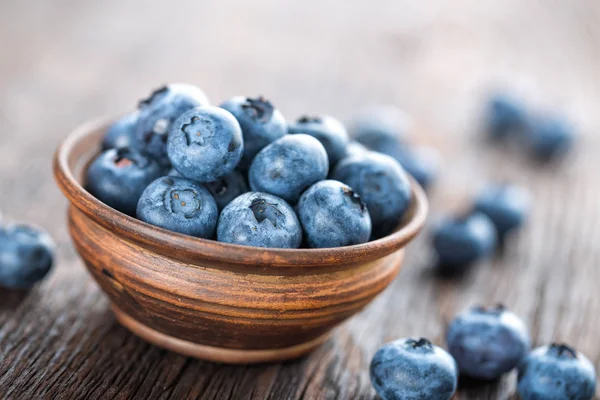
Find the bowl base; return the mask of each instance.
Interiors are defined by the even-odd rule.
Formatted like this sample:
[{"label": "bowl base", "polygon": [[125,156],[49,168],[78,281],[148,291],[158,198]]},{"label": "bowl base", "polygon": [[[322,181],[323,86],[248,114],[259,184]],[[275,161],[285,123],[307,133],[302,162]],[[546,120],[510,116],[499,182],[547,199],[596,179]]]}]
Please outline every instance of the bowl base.
[{"label": "bowl base", "polygon": [[217,347],[200,344],[176,338],[157,331],[145,325],[126,314],[115,305],[111,303],[111,307],[117,320],[122,325],[137,336],[152,344],[183,355],[209,361],[230,364],[248,364],[283,361],[297,358],[313,350],[327,340],[330,336],[331,331],[308,342],[285,348],[253,350],[247,350]]}]

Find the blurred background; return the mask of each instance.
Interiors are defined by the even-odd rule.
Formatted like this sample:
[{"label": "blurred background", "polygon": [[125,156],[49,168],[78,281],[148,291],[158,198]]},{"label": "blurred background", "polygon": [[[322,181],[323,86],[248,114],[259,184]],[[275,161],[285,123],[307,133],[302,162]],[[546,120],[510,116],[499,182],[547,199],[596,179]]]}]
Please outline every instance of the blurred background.
[{"label": "blurred background", "polygon": [[[318,398],[329,392],[346,399],[372,396],[366,366],[378,345],[401,336],[424,335],[441,344],[446,322],[458,311],[471,304],[504,302],[528,322],[536,345],[556,340],[569,341],[597,363],[600,358],[597,287],[599,281],[600,163],[600,78],[600,1],[517,0],[341,1],[153,1],[81,2],[64,0],[0,1],[0,208],[9,219],[33,221],[51,231],[60,245],[59,262],[51,278],[20,304],[18,317],[5,311],[0,314],[0,350],[35,382],[54,368],[67,368],[72,375],[82,371],[69,367],[68,355],[77,341],[97,344],[104,355],[87,354],[101,368],[119,364],[109,355],[124,347],[115,336],[126,342],[136,340],[116,324],[106,309],[106,301],[85,271],[72,248],[64,224],[65,201],[56,188],[50,171],[53,149],[79,124],[94,117],[120,114],[130,110],[155,87],[167,82],[185,82],[199,85],[216,104],[234,95],[265,95],[291,120],[304,113],[332,114],[347,122],[364,106],[381,103],[398,105],[415,119],[411,141],[436,147],[442,155],[442,173],[430,191],[432,215],[464,207],[483,182],[506,180],[530,189],[534,206],[529,225],[513,239],[503,254],[458,281],[440,281],[429,274],[430,252],[425,234],[410,248],[407,262],[395,283],[362,314],[340,329],[335,339],[307,359],[283,366],[221,369],[199,362],[191,363],[140,342],[131,343],[128,354],[145,354],[144,361],[156,367],[190,369],[198,376],[231,376],[246,384],[262,378],[280,398]],[[576,125],[579,135],[576,151],[561,163],[540,167],[523,154],[485,144],[479,122],[487,95],[498,88],[512,91],[540,109],[566,114]],[[485,389],[491,398],[506,398],[514,386],[514,376]],[[107,383],[102,376],[75,378],[80,384]],[[0,375],[0,386],[20,382],[14,374]],[[142,387],[157,377],[133,376],[134,384]],[[30,348],[15,340],[24,335],[39,344]],[[55,365],[28,362],[36,356],[59,364]],[[65,358],[53,359],[58,350],[67,349]],[[173,388],[192,383],[174,379]],[[126,395],[129,386],[115,383]],[[219,394],[221,387],[206,385]],[[301,376],[290,385],[289,376]],[[36,330],[24,328],[35,322]]]}]

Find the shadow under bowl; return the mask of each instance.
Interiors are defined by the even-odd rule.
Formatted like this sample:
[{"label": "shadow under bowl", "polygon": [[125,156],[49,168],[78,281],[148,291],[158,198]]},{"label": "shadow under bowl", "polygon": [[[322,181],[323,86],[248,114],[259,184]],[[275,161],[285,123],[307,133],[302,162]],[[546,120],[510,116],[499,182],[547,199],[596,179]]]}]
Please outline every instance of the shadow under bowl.
[{"label": "shadow under bowl", "polygon": [[389,236],[362,245],[325,249],[265,249],[230,244],[186,236],[156,227],[122,214],[99,201],[83,188],[85,169],[101,149],[101,140],[110,120],[103,119],[87,123],[77,129],[59,146],[54,158],[54,173],[58,185],[70,203],[68,214],[69,231],[77,250],[91,274],[108,297],[117,319],[132,332],[149,342],[182,354],[212,361],[240,364],[286,360],[298,357],[310,351],[326,340],[334,327],[361,310],[394,279],[400,268],[404,254],[404,247],[418,234],[426,219],[427,201],[422,189],[412,180],[412,204],[397,230]]}]

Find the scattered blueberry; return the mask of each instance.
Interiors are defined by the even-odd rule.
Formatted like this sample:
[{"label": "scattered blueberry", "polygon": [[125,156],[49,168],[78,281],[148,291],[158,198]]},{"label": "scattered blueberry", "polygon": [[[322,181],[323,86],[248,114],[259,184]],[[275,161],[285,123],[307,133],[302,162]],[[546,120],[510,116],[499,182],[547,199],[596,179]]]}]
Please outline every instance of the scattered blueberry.
[{"label": "scattered blueberry", "polygon": [[400,339],[385,345],[376,352],[370,364],[370,375],[372,384],[379,396],[384,400],[450,400],[455,392],[457,385],[457,371],[455,363],[451,356],[441,348],[434,345],[426,339],[422,338],[418,340],[412,339]]},{"label": "scattered blueberry", "polygon": [[328,171],[328,161],[327,154],[322,144],[312,136],[301,134],[287,135],[270,144],[258,153],[252,163],[249,173],[249,183],[253,191],[269,193],[282,198],[288,202],[295,203],[303,191],[314,183],[326,178]]},{"label": "scattered blueberry", "polygon": [[515,185],[490,185],[483,190],[475,200],[475,210],[488,216],[496,228],[498,238],[501,242],[508,233],[522,226],[529,212],[530,200],[529,193],[524,189]]},{"label": "scattered blueberry", "polygon": [[386,155],[375,152],[369,152],[361,156],[349,157],[342,160],[336,167],[331,178],[345,183],[358,193],[367,206],[373,226],[373,234],[377,237],[381,237],[390,233],[398,226],[410,204],[411,198],[411,185],[407,174],[394,159]]},{"label": "scattered blueberry", "polygon": [[460,272],[466,267],[475,262],[492,254],[496,244],[496,232],[493,223],[486,215],[479,213],[474,213],[458,218],[446,218],[439,221],[433,230],[433,246],[438,258],[438,264],[441,272]]},{"label": "scattered blueberry", "polygon": [[500,139],[516,133],[521,133],[527,128],[529,117],[524,105],[518,100],[506,94],[499,93],[492,96],[489,101],[487,108],[487,113],[485,122],[487,126],[487,131],[492,139]]},{"label": "scattered blueberry", "polygon": [[394,155],[394,157],[401,165],[423,188],[427,189],[435,179],[439,171],[440,165],[440,157],[438,152],[433,148],[425,146],[420,146],[410,147],[406,146]]},{"label": "scattered blueberry", "polygon": [[204,185],[213,196],[219,210],[220,211],[234,199],[240,195],[249,191],[248,186],[244,177],[238,170],[234,170],[232,173],[214,182],[209,182]]},{"label": "scattered blueberry", "polygon": [[369,107],[359,113],[351,125],[351,132],[353,137],[367,147],[377,151],[380,151],[391,145],[395,149],[403,146],[407,140],[411,122],[409,117],[402,111],[395,106],[387,105],[378,105]]},{"label": "scattered blueberry", "polygon": [[111,207],[128,215],[135,216],[138,201],[143,191],[150,183],[165,173],[165,169],[152,159],[131,148],[118,148],[104,151],[95,159],[87,170],[86,189],[99,200]]},{"label": "scattered blueberry", "polygon": [[115,121],[108,129],[105,134],[102,144],[102,149],[105,150],[114,148],[131,147],[134,143],[134,138],[136,126],[138,118],[138,112],[136,111],[128,114]]},{"label": "scattered blueberry", "polygon": [[493,380],[510,371],[526,356],[530,346],[530,339],[526,326],[518,316],[501,305],[490,308],[476,306],[460,314],[451,322],[446,335],[448,350],[455,360],[461,374],[478,379]]},{"label": "scattered blueberry", "polygon": [[296,122],[288,127],[288,132],[294,134],[303,133],[314,137],[322,143],[328,155],[330,165],[334,165],[345,156],[349,140],[347,132],[343,124],[335,118],[328,116],[302,116]]},{"label": "scattered blueberry", "polygon": [[47,275],[53,264],[55,244],[49,234],[37,227],[26,225],[14,224],[0,229],[0,286],[18,289],[28,289]]},{"label": "scattered blueberry", "polygon": [[190,109],[181,115],[172,125],[167,145],[167,153],[174,168],[184,177],[201,182],[211,182],[222,178],[231,173],[238,164],[242,156],[244,147],[240,125],[231,113],[221,108],[208,106]]},{"label": "scattered blueberry", "polygon": [[334,180],[324,180],[314,184],[302,194],[297,206],[299,220],[302,226],[307,244],[312,248],[322,248],[348,246],[367,242],[371,234],[371,221],[367,208],[358,195],[349,186]]},{"label": "scattered blueberry", "polygon": [[156,90],[146,99],[141,101],[139,105],[139,116],[135,134],[136,147],[153,157],[165,166],[169,164],[166,147],[171,125],[179,116],[189,109],[200,106],[205,106],[209,104],[206,95],[198,88],[192,85],[184,84],[170,84]]},{"label": "scattered blueberry", "polygon": [[269,248],[298,248],[302,240],[302,232],[300,224],[294,211],[283,199],[266,193],[250,192],[241,195],[228,204],[223,210],[219,218],[217,233],[218,240],[222,242],[251,246]]},{"label": "scattered blueberry", "polygon": [[144,191],[139,200],[137,211],[137,217],[142,221],[176,232],[207,239],[212,238],[216,227],[218,216],[217,206],[212,196],[200,183],[182,177],[162,177],[151,183]]},{"label": "scattered blueberry", "polygon": [[539,118],[531,124],[527,137],[532,154],[538,159],[542,161],[549,161],[560,158],[570,151],[574,144],[575,138],[574,128],[566,120],[556,117],[549,117],[547,118]]},{"label": "scattered blueberry", "polygon": [[535,400],[539,399],[550,400],[590,400],[594,398],[596,387],[596,375],[594,367],[586,357],[569,346],[561,344],[551,344],[553,345],[540,347],[532,351],[522,362],[519,367],[518,382],[518,392],[522,400]]},{"label": "scattered blueberry", "polygon": [[239,167],[246,170],[250,167],[252,160],[259,151],[272,142],[287,134],[287,124],[281,112],[276,108],[269,101],[262,97],[254,98],[236,96],[220,105],[220,107],[225,109],[231,113],[238,121],[242,129],[244,141],[244,153]]}]

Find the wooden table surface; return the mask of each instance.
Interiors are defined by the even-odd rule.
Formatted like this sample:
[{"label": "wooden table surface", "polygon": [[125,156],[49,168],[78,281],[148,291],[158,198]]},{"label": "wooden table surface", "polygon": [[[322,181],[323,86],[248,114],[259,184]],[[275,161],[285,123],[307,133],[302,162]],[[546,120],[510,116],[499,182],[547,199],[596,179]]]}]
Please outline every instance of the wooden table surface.
[{"label": "wooden table surface", "polygon": [[[486,1],[472,0],[414,2],[408,0],[292,2],[269,0],[242,1],[86,2],[41,0],[0,2],[0,208],[9,219],[32,221],[50,230],[59,244],[57,266],[49,279],[28,293],[0,292],[0,398],[129,399],[374,399],[368,376],[369,360],[380,345],[401,336],[425,336],[442,345],[445,326],[455,313],[474,303],[505,303],[528,322],[535,345],[561,340],[574,345],[600,366],[600,301],[597,295],[600,278],[600,112],[600,3],[592,0],[551,1],[531,0]],[[424,234],[410,246],[405,266],[393,284],[359,315],[336,330],[334,337],[308,357],[284,364],[232,367],[189,359],[145,343],[117,324],[105,299],[74,251],[65,227],[66,202],[50,177],[53,148],[78,124],[95,116],[125,112],[153,87],[172,80],[199,84],[215,102],[239,94],[268,96],[290,120],[302,113],[330,113],[347,121],[362,105],[389,102],[401,106],[415,118],[414,141],[438,146],[444,157],[443,174],[431,193],[432,215],[464,208],[479,185],[491,180],[509,180],[529,187],[534,197],[533,212],[527,228],[511,239],[503,255],[482,264],[461,280],[443,281],[431,275],[431,254]],[[476,120],[485,92],[497,85],[509,85],[543,109],[561,109],[577,122],[581,134],[576,152],[561,165],[541,167],[529,161],[523,152],[489,147],[481,139]],[[506,399],[514,395],[515,373],[497,383],[460,389],[459,399]]]}]

